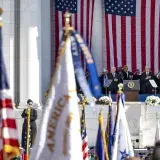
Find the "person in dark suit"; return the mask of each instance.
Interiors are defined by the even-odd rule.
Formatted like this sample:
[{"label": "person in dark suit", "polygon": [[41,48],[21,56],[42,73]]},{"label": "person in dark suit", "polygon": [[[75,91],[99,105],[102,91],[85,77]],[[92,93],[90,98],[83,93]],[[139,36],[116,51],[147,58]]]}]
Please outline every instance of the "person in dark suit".
[{"label": "person in dark suit", "polygon": [[139,69],[136,69],[136,71],[133,75],[133,80],[140,80],[141,75]]},{"label": "person in dark suit", "polygon": [[129,71],[128,70],[128,66],[126,64],[123,68],[123,78],[124,76],[123,80],[132,80],[133,78],[133,73]]},{"label": "person in dark suit", "polygon": [[119,77],[119,82],[122,83],[123,83],[124,76],[123,75],[123,68],[122,67],[118,67],[116,72],[118,73]]},{"label": "person in dark suit", "polygon": [[141,75],[140,80],[141,93],[144,94],[150,94],[154,92],[154,90],[149,81],[149,80],[154,79],[154,76],[152,72],[151,72],[149,67],[147,66],[146,65],[145,70]]},{"label": "person in dark suit", "polygon": [[[27,101],[28,107],[31,107],[30,110],[30,133],[29,131],[30,137],[30,147],[31,149],[34,142],[37,130],[36,122],[37,116],[37,112],[36,110],[32,108],[33,101],[30,99]],[[21,145],[24,150],[28,149],[27,148],[27,139],[28,123],[27,118],[28,120],[27,116],[28,118],[28,112],[27,112],[28,110],[27,109],[29,108],[25,109],[24,109],[21,115],[22,117],[23,119],[24,117],[24,122],[22,128],[22,136]]]},{"label": "person in dark suit", "polygon": [[102,73],[100,77],[99,78],[102,89],[102,94],[107,94],[107,86],[108,74],[108,70],[107,70],[104,68]]},{"label": "person in dark suit", "polygon": [[116,73],[116,68],[114,67],[111,68],[111,73],[108,74],[108,79],[111,80],[112,80],[112,82],[108,88],[109,92],[110,90],[112,94],[116,94],[118,90],[118,85],[120,80],[119,75],[120,74]]},{"label": "person in dark suit", "polygon": [[157,89],[157,93],[160,93],[160,69],[159,71],[155,76],[155,81],[158,87]]}]

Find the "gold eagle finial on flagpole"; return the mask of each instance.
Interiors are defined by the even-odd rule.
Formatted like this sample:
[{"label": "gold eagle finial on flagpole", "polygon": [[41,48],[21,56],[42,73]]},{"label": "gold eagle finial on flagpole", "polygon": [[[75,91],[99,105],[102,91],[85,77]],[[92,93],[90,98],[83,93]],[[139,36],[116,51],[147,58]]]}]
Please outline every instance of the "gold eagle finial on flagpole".
[{"label": "gold eagle finial on flagpole", "polygon": [[72,13],[66,12],[64,16],[65,18],[65,27],[63,28],[65,31],[65,35],[67,35],[69,31],[73,31],[74,30],[73,27],[70,26],[70,22],[71,14]]},{"label": "gold eagle finial on flagpole", "polygon": [[118,93],[121,94],[123,93],[123,89],[124,85],[121,83],[119,83],[118,86]]}]

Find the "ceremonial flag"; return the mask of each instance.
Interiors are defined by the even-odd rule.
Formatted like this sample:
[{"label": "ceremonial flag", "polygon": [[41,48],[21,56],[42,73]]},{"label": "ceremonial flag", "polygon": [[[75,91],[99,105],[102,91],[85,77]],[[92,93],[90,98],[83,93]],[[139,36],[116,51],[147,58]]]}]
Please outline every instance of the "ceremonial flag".
[{"label": "ceremonial flag", "polygon": [[28,160],[28,156],[25,150],[24,150],[21,157],[21,160]]},{"label": "ceremonial flag", "polygon": [[13,107],[12,99],[11,99],[9,82],[8,82],[6,70],[4,61],[3,57],[2,48],[2,22],[0,22],[0,159],[2,160],[9,157],[18,156],[20,151],[19,150],[18,134],[17,129],[15,117]]},{"label": "ceremonial flag", "polygon": [[99,160],[109,160],[107,148],[105,134],[103,128],[103,119],[102,114],[100,111],[99,118],[99,125],[97,137],[96,148],[96,155],[98,159]]},{"label": "ceremonial flag", "polygon": [[[52,5],[53,7],[51,8],[54,20],[52,24],[51,23],[51,27],[54,33],[53,34],[51,38],[51,42],[53,42],[52,51],[55,53],[53,59],[57,59],[58,54],[58,50],[61,36],[62,30],[65,24],[64,15],[66,11],[70,11],[68,12],[73,13],[71,17],[71,25],[74,29],[80,33],[86,42],[90,49],[91,47],[92,33],[93,21],[94,5],[94,1],[96,0],[70,0],[66,1],[62,0],[53,0],[52,2],[53,4]],[[83,58],[83,63],[85,63],[85,61]]]},{"label": "ceremonial flag", "polygon": [[143,71],[146,65],[150,67],[153,72],[157,72],[160,67],[160,8],[160,0],[104,0],[105,12],[105,27],[104,25],[105,31],[105,41],[103,45],[104,55],[106,55],[106,62],[107,68],[110,72],[111,66],[117,67],[127,65],[130,71],[135,72],[137,68]]},{"label": "ceremonial flag", "polygon": [[102,131],[100,123],[99,125],[97,137],[96,148],[96,156],[97,156],[99,160],[105,160],[104,146],[103,142]]},{"label": "ceremonial flag", "polygon": [[155,139],[155,143],[159,141],[160,139],[160,132],[159,119],[157,119],[156,132]]},{"label": "ceremonial flag", "polygon": [[112,160],[118,160],[125,159],[129,157],[133,157],[134,155],[134,153],[131,141],[131,137],[129,131],[129,130],[125,113],[124,107],[122,101],[121,96],[120,96],[118,104],[118,110],[117,117],[115,125],[114,136],[113,134],[114,138],[113,151],[112,156]]},{"label": "ceremonial flag", "polygon": [[88,160],[88,149],[89,151],[88,146],[88,142],[86,129],[85,120],[85,109],[86,108],[82,107],[82,111],[81,122],[81,129],[82,143],[82,148],[83,156],[83,160]]},{"label": "ceremonial flag", "polygon": [[31,152],[30,160],[34,160],[83,160],[82,151],[82,140],[80,130],[80,118],[77,97],[75,79],[72,56],[71,53],[71,41],[68,37],[67,40],[63,41],[60,47],[59,54],[56,71],[47,101],[44,107],[45,108],[41,123],[36,139],[35,143]]},{"label": "ceremonial flag", "polygon": [[112,153],[113,143],[113,138],[114,124],[114,117],[112,105],[109,106],[108,119],[106,129],[106,142],[108,146],[108,151],[109,159],[113,158],[112,157]]}]

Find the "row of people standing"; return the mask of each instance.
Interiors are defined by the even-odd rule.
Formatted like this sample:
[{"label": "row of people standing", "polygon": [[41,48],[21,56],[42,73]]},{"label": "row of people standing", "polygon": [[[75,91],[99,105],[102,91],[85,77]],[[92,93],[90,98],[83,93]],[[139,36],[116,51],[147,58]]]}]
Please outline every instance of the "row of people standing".
[{"label": "row of people standing", "polygon": [[128,66],[125,65],[122,69],[122,67],[119,67],[116,71],[116,68],[115,67],[111,67],[111,71],[110,73],[105,69],[103,69],[103,72],[100,77],[99,77],[102,88],[102,90],[103,94],[107,94],[109,92],[113,93],[111,94],[116,94],[118,90],[118,85],[119,83],[123,83],[123,80],[139,80],[140,86],[140,93],[145,94],[151,94],[155,92],[154,87],[153,89],[152,85],[151,85],[149,80],[154,79],[157,84],[159,88],[160,86],[160,73],[159,73],[155,75],[151,72],[149,67],[147,65],[145,68],[144,73],[143,71],[141,75],[140,73],[141,72],[137,69],[135,73],[128,71]]}]

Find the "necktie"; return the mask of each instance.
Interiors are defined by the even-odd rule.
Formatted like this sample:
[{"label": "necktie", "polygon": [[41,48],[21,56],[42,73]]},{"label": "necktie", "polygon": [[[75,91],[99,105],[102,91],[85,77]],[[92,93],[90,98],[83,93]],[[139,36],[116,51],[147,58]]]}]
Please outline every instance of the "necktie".
[{"label": "necktie", "polygon": [[107,77],[108,76],[104,75],[103,83],[103,87],[106,87],[107,85]]}]

